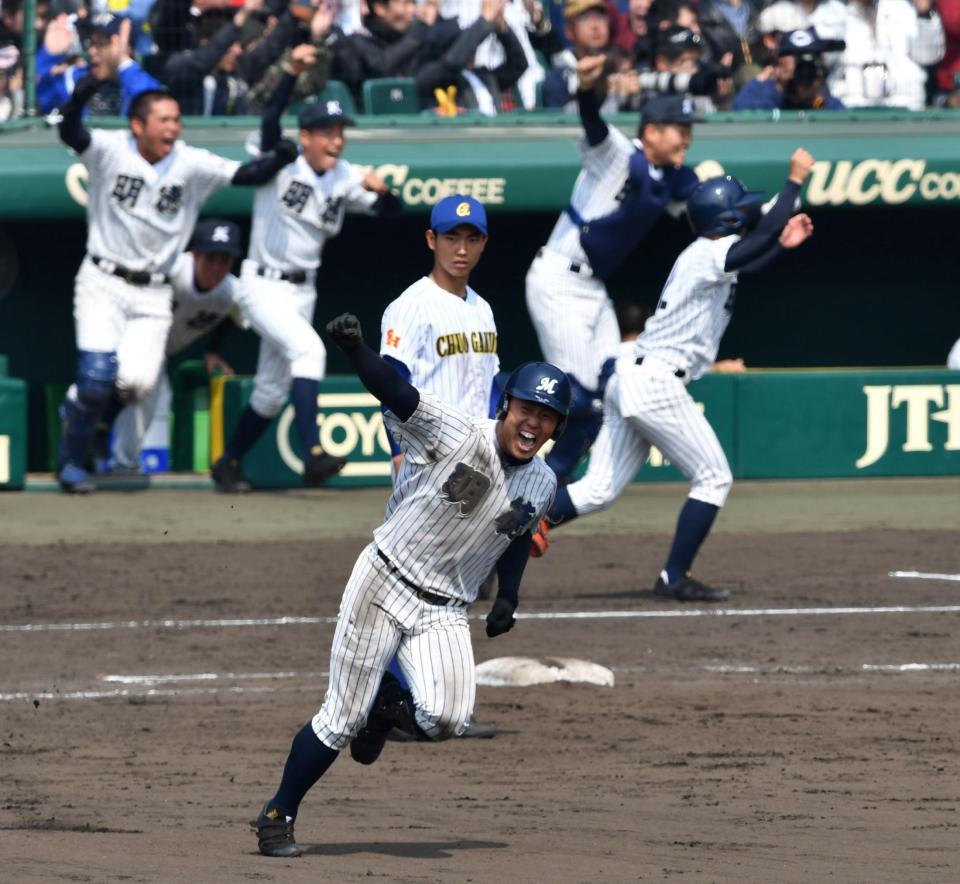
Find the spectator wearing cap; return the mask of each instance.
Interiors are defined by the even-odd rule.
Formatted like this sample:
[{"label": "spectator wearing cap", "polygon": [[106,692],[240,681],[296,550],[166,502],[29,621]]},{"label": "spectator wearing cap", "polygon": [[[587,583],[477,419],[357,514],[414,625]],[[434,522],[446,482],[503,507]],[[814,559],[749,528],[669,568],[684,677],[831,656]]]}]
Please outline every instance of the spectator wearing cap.
[{"label": "spectator wearing cap", "polygon": [[129,19],[109,13],[101,13],[90,21],[87,51],[89,62],[79,60],[81,45],[78,32],[67,14],[57,15],[46,28],[43,45],[37,53],[37,101],[42,114],[50,113],[70,98],[77,82],[89,73],[114,85],[106,88],[88,103],[88,113],[93,116],[127,114],[133,100],[141,91],[166,89],[161,83],[144,71],[132,57],[129,43],[131,24]]},{"label": "spectator wearing cap", "polygon": [[[549,108],[561,108],[570,113],[576,112],[576,95],[578,87],[577,65],[579,60],[589,56],[606,55],[611,43],[611,29],[609,13],[605,0],[567,0],[564,5],[565,35],[571,46],[553,59],[554,66],[546,75],[543,86],[543,105]],[[609,74],[614,71],[608,66],[604,73]],[[607,110],[615,110],[615,107],[608,107]]]},{"label": "spectator wearing cap", "polygon": [[[449,46],[442,49],[440,57],[422,64],[415,76],[422,107],[436,106],[439,113],[457,113],[460,109],[475,110],[486,116],[493,116],[506,110],[505,93],[516,85],[527,68],[527,58],[515,33],[507,24],[505,16],[507,0],[483,0],[480,18],[459,33]],[[482,65],[478,60],[478,49],[492,34],[503,48],[503,63],[493,68]]]},{"label": "spectator wearing cap", "polygon": [[243,6],[231,17],[226,19],[220,11],[210,11],[201,15],[195,28],[196,48],[183,49],[170,55],[164,63],[162,77],[180,103],[184,114],[211,116],[246,114],[248,110],[247,94],[250,88],[280,56],[286,47],[300,40],[299,20],[287,9],[265,39],[259,40],[263,27],[255,18],[264,0],[244,0]]},{"label": "spectator wearing cap", "polygon": [[841,51],[844,47],[843,40],[822,40],[813,27],[786,32],[781,38],[776,62],[764,70],[758,77],[744,85],[734,100],[734,109],[840,110],[844,108],[843,103],[828,92],[825,84],[826,70],[823,60],[824,53]]},{"label": "spectator wearing cap", "polygon": [[844,38],[846,46],[840,62],[829,78],[830,91],[850,107],[875,106],[900,107],[916,110],[925,107],[927,74],[925,68],[936,64],[943,57],[945,48],[943,26],[932,0],[849,0]]},{"label": "spectator wearing cap", "polygon": [[338,46],[336,60],[337,78],[347,83],[359,104],[364,80],[387,77],[413,77],[426,59],[428,38],[437,18],[437,7],[435,3],[416,4],[415,0],[368,0],[369,11],[363,18],[363,29],[349,35]]}]

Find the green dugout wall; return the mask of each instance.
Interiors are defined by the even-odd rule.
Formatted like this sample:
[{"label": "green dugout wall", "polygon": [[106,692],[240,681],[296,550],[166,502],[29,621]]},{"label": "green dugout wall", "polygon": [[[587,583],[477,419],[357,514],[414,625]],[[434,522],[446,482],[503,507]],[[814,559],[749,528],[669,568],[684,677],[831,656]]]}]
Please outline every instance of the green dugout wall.
[{"label": "green dugout wall", "polygon": [[[960,474],[960,372],[911,370],[895,371],[771,371],[732,375],[707,375],[689,388],[714,428],[736,478],[810,478]],[[377,401],[351,376],[333,376],[324,381],[320,396],[320,437],[325,449],[350,461],[342,474],[330,482],[331,486],[388,485],[390,481],[389,447]],[[293,422],[293,408],[288,405],[244,461],[247,475],[258,488],[300,487],[301,456]],[[250,377],[214,380],[210,412],[211,458],[218,457],[253,389]],[[680,480],[680,475],[656,449],[637,477],[638,481]]]},{"label": "green dugout wall", "polygon": [[[805,195],[817,229],[812,242],[759,275],[742,279],[733,320],[723,342],[720,356],[741,356],[753,367],[878,366],[941,365],[960,332],[960,266],[956,214],[960,192],[960,114],[886,116],[862,113],[804,119],[750,115],[713,120],[698,128],[690,160],[705,173],[721,170],[744,176],[749,186],[775,190],[783,179],[789,154],[798,143],[810,148],[821,162]],[[524,125],[434,124],[362,126],[352,132],[347,157],[387,173],[407,201],[407,215],[393,222],[349,217],[342,234],[327,245],[318,281],[317,327],[346,308],[359,314],[369,337],[376,338],[383,307],[431,265],[422,232],[430,204],[453,186],[484,198],[491,216],[491,240],[471,283],[493,304],[500,330],[501,360],[507,368],[538,354],[524,302],[524,276],[537,248],[545,242],[577,174],[577,126],[554,117],[528,114]],[[9,356],[11,374],[29,382],[29,469],[47,470],[45,385],[69,380],[76,360],[72,315],[72,281],[85,249],[81,183],[71,158],[49,129],[0,132],[0,351]],[[613,298],[655,304],[672,262],[691,237],[684,223],[664,219],[608,284]],[[256,122],[231,120],[219,128],[198,128],[188,121],[185,138],[228,155],[243,157],[242,142]],[[253,373],[257,345],[253,335],[236,333],[223,351],[240,373]],[[235,217],[247,231],[250,195],[236,189],[214,199],[207,209]],[[327,369],[336,374],[349,368],[332,347]],[[629,135],[636,123],[632,116],[616,120]]]}]

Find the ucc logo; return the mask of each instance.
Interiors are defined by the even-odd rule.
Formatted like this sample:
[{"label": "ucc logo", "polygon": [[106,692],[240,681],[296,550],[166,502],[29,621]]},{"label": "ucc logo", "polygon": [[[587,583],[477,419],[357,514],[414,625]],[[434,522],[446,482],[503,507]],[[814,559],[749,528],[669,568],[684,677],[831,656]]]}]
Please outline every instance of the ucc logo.
[{"label": "ucc logo", "polygon": [[[880,385],[862,387],[867,401],[867,439],[865,452],[854,464],[860,470],[877,463],[887,452],[890,440],[891,412],[905,405],[905,440],[900,449],[904,452],[930,452],[935,449],[930,440],[930,420],[945,424],[947,428],[946,440],[943,447],[945,451],[960,451],[960,384],[920,384],[916,385]],[[942,410],[932,411],[933,407]]]}]

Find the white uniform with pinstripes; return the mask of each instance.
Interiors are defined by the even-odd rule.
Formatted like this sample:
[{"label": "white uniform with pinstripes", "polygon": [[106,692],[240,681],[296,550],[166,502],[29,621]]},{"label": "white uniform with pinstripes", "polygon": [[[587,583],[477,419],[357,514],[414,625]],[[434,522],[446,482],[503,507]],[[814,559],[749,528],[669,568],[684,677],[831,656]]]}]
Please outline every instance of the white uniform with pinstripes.
[{"label": "white uniform with pinstripes", "polygon": [[[230,183],[240,163],[178,142],[167,157],[152,165],[141,156],[129,131],[107,131],[96,129],[90,131],[91,142],[79,157],[88,171],[87,194],[87,253],[75,280],[74,316],[78,351],[117,353],[122,341],[132,354],[121,367],[116,386],[129,398],[137,401],[155,386],[162,364],[165,344],[171,321],[171,287],[160,280],[168,274],[189,240],[202,205],[214,192]],[[158,274],[155,285],[134,286],[93,263],[90,255],[127,269]]]},{"label": "white uniform with pinstripes", "polygon": [[389,304],[382,317],[380,352],[405,364],[411,371],[410,383],[418,389],[429,392],[473,417],[487,417],[493,380],[499,370],[497,330],[490,305],[469,286],[464,298],[445,290],[428,277],[422,277]]},{"label": "white uniform with pinstripes", "polygon": [[[334,168],[322,175],[315,174],[302,155],[294,162],[284,167],[271,181],[255,190],[249,258],[242,264],[238,300],[251,326],[262,339],[250,405],[261,417],[274,417],[285,405],[292,377],[321,380],[325,373],[326,351],[312,323],[316,299],[315,273],[326,241],[340,232],[347,211],[371,214],[378,195],[363,188],[361,173],[345,160],[339,160]],[[306,270],[306,280],[300,284],[281,280],[279,274]]]},{"label": "white uniform with pinstripes", "polygon": [[[534,260],[526,277],[526,303],[545,360],[556,365],[589,389],[595,388],[602,362],[616,354],[620,338],[614,308],[603,282],[593,276],[579,238],[580,230],[564,211],[560,216],[546,245]],[[634,144],[617,129],[610,127],[608,136],[599,145],[590,146],[585,138],[581,142],[582,169],[575,183],[570,202],[583,219],[607,216],[617,208],[617,196],[625,184],[629,169],[629,160],[635,149]],[[659,171],[651,166],[651,175]],[[580,265],[571,271],[571,264]]]},{"label": "white uniform with pinstripes", "polygon": [[[635,343],[635,351],[621,356],[605,393],[603,426],[592,449],[587,474],[567,489],[579,516],[605,508],[617,499],[648,457],[651,443],[692,482],[689,497],[722,507],[733,483],[728,463],[714,431],[686,389],[686,383],[702,376],[715,361],[719,344],[731,316],[737,274],[724,271],[727,252],[740,237],[730,236],[715,240],[700,237],[679,255],[664,288],[658,307]],[[643,356],[643,365],[636,365],[636,356]],[[682,380],[676,376],[678,369],[686,373]]]},{"label": "white uniform with pinstripes", "polygon": [[[202,292],[195,286],[194,259],[192,252],[185,252],[180,255],[170,275],[173,292],[173,317],[166,344],[165,352],[168,357],[178,353],[206,334],[225,317],[231,318],[236,325],[245,328],[246,324],[236,303],[237,278],[228,273],[221,283],[212,289]],[[118,416],[114,426],[113,457],[115,466],[129,469],[138,468],[143,437],[153,418],[162,387],[168,383],[161,369],[159,381],[141,401],[127,406]],[[128,360],[135,357],[134,348],[124,342],[117,353],[121,374]]]},{"label": "white uniform with pinstripes", "polygon": [[[330,684],[322,707],[313,720],[314,733],[330,748],[340,749],[363,727],[389,661],[396,655],[415,700],[417,724],[433,739],[444,739],[462,733],[471,716],[475,697],[475,671],[466,606],[475,599],[479,585],[514,538],[535,525],[553,501],[557,479],[540,457],[518,467],[502,463],[495,438],[495,421],[471,418],[431,394],[423,393],[415,413],[403,424],[387,412],[388,426],[404,450],[404,460],[382,524],[374,533],[374,541],[360,555],[344,593],[331,653]],[[421,600],[404,579],[415,586],[451,600],[445,607]],[[395,571],[377,555],[378,549],[390,560]]]}]

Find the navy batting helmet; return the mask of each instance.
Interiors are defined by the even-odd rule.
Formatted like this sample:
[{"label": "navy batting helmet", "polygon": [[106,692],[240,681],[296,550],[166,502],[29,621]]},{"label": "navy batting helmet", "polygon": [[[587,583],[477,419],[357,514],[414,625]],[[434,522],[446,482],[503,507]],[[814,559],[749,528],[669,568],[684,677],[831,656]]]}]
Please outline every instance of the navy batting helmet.
[{"label": "navy batting helmet", "polygon": [[762,192],[747,191],[742,182],[730,176],[721,176],[708,179],[699,184],[688,199],[687,212],[691,226],[697,235],[710,234],[720,234],[725,235],[741,233],[752,225],[759,215],[765,196]]},{"label": "navy batting helmet", "polygon": [[554,365],[546,362],[527,362],[515,369],[509,376],[500,397],[497,409],[497,418],[502,419],[507,413],[510,398],[515,398],[548,406],[561,416],[551,438],[555,440],[561,435],[566,424],[572,396],[572,389],[569,380],[564,372]]}]

